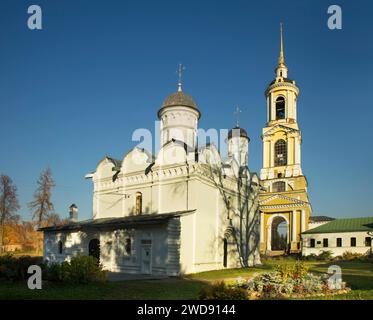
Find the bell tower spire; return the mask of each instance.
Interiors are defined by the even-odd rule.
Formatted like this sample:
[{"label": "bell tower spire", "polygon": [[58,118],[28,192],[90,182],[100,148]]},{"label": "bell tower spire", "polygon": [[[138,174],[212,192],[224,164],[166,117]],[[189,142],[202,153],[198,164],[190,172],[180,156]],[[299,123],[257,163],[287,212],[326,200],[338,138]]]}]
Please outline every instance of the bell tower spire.
[{"label": "bell tower spire", "polygon": [[281,22],[280,24],[280,50],[279,61],[279,65],[283,65],[285,64],[284,61],[283,43],[283,26]]},{"label": "bell tower spire", "polygon": [[284,24],[280,23],[280,52],[279,56],[278,65],[275,71],[276,72],[277,78],[287,78],[288,69],[287,68],[285,64],[284,52],[283,39],[283,25]]}]

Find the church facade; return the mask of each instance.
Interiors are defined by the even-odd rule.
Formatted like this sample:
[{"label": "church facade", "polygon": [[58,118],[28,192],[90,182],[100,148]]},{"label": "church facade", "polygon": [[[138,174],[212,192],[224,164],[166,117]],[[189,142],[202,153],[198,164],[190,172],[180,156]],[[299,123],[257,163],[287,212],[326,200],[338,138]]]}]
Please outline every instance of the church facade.
[{"label": "church facade", "polygon": [[[275,79],[270,83],[265,92],[267,112],[267,121],[262,133],[263,147],[263,163],[260,175],[262,189],[260,195],[260,206],[261,226],[260,249],[263,254],[301,253],[301,233],[307,230],[312,208],[307,193],[307,180],[302,170],[301,161],[301,150],[302,136],[297,121],[297,100],[300,92],[295,81],[288,78],[288,69],[285,64],[283,46],[282,28],[281,27],[280,44],[280,53],[278,65],[275,71],[276,75]],[[279,231],[281,225],[283,229]]]},{"label": "church facade", "polygon": [[[44,259],[53,263],[65,261],[78,254],[91,255],[97,258],[105,269],[116,272],[169,275],[177,275],[226,268],[260,265],[259,244],[260,221],[258,197],[260,184],[258,176],[248,169],[248,152],[249,138],[245,130],[237,126],[229,131],[226,141],[228,145],[228,154],[223,158],[214,144],[199,146],[197,142],[198,121],[201,116],[201,112],[192,98],[183,92],[179,81],[178,90],[167,97],[158,112],[160,123],[160,150],[156,156],[144,149],[136,147],[127,153],[121,161],[106,156],[100,161],[94,172],[85,176],[93,182],[93,212],[91,220],[78,221],[76,215],[72,214],[71,222],[67,225],[42,228],[44,235]],[[76,213],[76,206],[70,208],[72,212]]]}]

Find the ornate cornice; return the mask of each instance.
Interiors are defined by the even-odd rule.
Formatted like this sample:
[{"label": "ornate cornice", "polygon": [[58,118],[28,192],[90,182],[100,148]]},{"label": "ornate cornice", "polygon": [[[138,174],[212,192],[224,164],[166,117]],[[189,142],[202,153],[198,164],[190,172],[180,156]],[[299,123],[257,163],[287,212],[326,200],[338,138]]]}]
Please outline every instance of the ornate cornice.
[{"label": "ornate cornice", "polygon": [[264,133],[262,135],[262,139],[265,137],[272,136],[270,135],[276,134],[274,133],[280,130],[283,130],[287,132],[288,133],[292,134],[292,133],[301,135],[301,131],[299,129],[295,129],[281,124],[277,124],[270,129]]},{"label": "ornate cornice", "polygon": [[266,89],[265,94],[267,96],[269,92],[276,88],[285,87],[287,87],[287,89],[291,89],[295,91],[298,96],[299,94],[299,88],[294,84],[290,82],[275,82],[275,83],[271,85]]}]

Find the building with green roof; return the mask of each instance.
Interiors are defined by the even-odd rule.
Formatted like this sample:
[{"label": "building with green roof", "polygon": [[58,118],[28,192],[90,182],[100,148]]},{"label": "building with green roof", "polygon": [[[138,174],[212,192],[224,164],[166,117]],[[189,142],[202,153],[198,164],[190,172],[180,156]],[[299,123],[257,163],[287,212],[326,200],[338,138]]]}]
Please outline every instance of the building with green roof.
[{"label": "building with green roof", "polygon": [[361,218],[339,219],[334,220],[312,229],[307,230],[301,234],[302,240],[302,255],[307,256],[313,254],[317,255],[324,251],[331,251],[333,256],[339,256],[347,251],[355,253],[367,254],[371,253],[373,249],[372,245],[373,231],[373,217],[363,217]]}]

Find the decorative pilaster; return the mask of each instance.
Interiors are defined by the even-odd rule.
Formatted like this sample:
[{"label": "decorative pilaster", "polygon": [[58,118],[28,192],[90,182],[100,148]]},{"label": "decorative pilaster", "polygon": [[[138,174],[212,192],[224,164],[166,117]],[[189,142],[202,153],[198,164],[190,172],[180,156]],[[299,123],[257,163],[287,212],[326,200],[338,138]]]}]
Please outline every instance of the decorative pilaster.
[{"label": "decorative pilaster", "polygon": [[264,243],[264,233],[265,229],[264,222],[264,213],[262,212],[260,212],[260,243]]},{"label": "decorative pilaster", "polygon": [[306,213],[304,209],[302,209],[301,212],[301,232],[307,231],[306,230]]},{"label": "decorative pilaster", "polygon": [[292,242],[296,242],[296,238],[297,216],[297,211],[295,210],[293,210],[292,217]]}]

